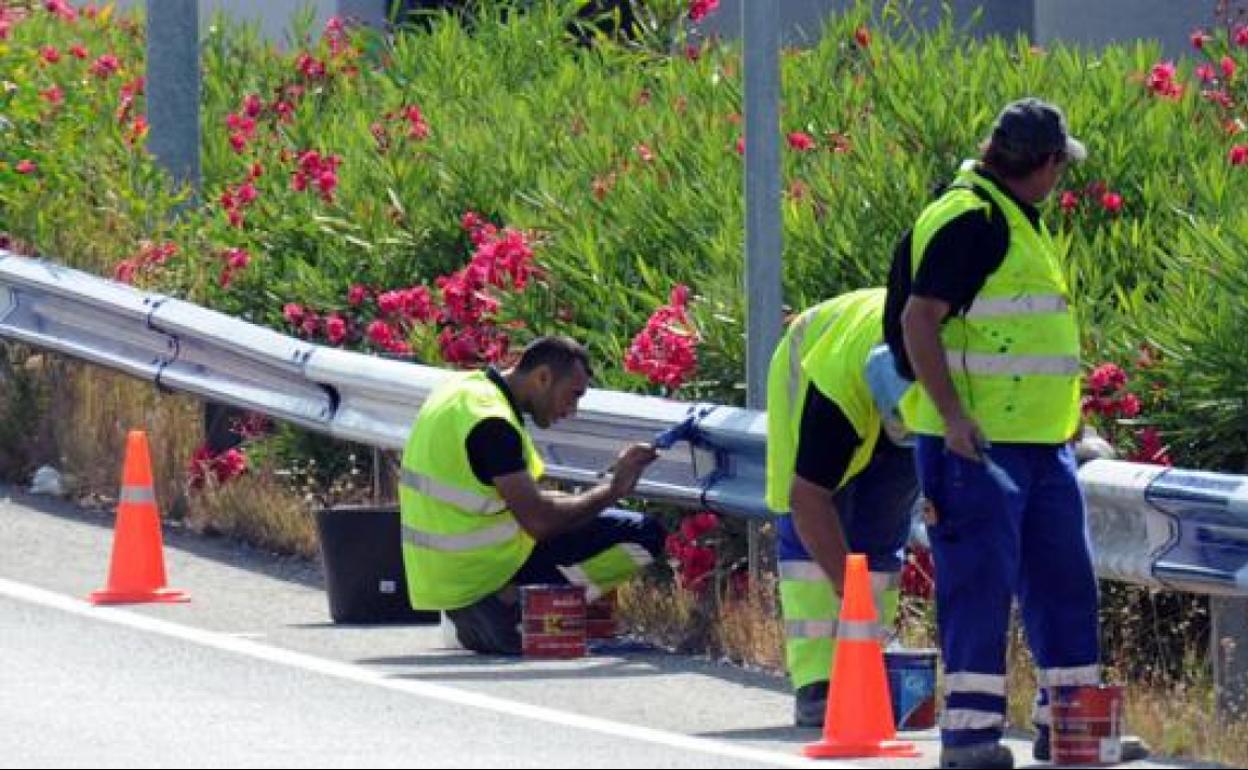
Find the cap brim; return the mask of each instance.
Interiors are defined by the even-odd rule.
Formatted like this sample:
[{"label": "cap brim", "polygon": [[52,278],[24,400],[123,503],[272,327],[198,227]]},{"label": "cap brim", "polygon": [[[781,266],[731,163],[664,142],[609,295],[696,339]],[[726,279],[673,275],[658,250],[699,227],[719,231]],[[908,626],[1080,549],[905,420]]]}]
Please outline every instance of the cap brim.
[{"label": "cap brim", "polygon": [[1085,145],[1077,139],[1068,136],[1066,141],[1065,154],[1068,159],[1073,162],[1081,162],[1086,160],[1088,153]]}]

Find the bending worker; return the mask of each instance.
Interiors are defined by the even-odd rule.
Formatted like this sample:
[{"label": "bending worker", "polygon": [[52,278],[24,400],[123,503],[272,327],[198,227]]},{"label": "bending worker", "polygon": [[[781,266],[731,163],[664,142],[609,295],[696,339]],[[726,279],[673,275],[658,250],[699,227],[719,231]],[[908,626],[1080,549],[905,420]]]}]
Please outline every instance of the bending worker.
[{"label": "bending worker", "polygon": [[778,518],[778,554],[782,611],[785,624],[787,665],[795,692],[795,721],[798,726],[823,725],[847,552],[866,553],[877,607],[886,629],[895,619],[898,595],[896,578],[901,566],[900,552],[908,536],[917,487],[911,451],[901,446],[904,432],[894,408],[899,391],[890,398],[881,390],[882,412],[868,384],[868,362],[883,361],[883,373],[897,379],[886,349],[881,345],[884,289],[867,289],[833,298],[805,311],[793,321],[770,361],[767,404],[768,424],[766,503]]},{"label": "bending worker", "polygon": [[541,489],[543,463],[523,424],[525,414],[541,429],[573,414],[593,375],[587,351],[580,344],[564,336],[541,337],[526,347],[514,368],[501,372],[495,369],[457,375],[434,390],[419,411],[403,457],[401,487],[402,548],[412,608],[446,611],[463,646],[481,653],[520,654],[518,586],[546,583],[583,585],[590,601],[627,580],[652,561],[662,548],[664,533],[657,522],[640,514],[606,508],[633,490],[643,471],[658,456],[651,446],[637,443],[620,452],[609,480],[577,495]]}]

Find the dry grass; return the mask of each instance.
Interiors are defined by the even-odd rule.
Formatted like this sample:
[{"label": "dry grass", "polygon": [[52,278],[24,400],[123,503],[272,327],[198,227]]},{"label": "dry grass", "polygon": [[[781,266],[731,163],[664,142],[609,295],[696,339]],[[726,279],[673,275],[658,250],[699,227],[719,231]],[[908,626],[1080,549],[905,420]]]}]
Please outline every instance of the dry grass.
[{"label": "dry grass", "polygon": [[637,580],[621,588],[619,596],[619,616],[624,626],[634,633],[681,652],[705,654],[777,672],[783,672],[784,648],[783,627],[774,599],[774,586],[766,585],[739,598],[709,593],[703,595],[657,582]]},{"label": "dry grass", "polygon": [[75,498],[87,504],[110,505],[117,495],[127,431],[138,429],[147,431],[158,502],[165,517],[185,518],[192,529],[237,537],[274,550],[311,557],[317,553],[315,526],[301,497],[266,470],[250,473],[225,485],[187,493],[187,467],[193,451],[203,440],[201,406],[196,399],[162,393],[153,386],[133,378],[51,356],[37,355],[23,359],[23,370],[39,378],[50,395],[45,413],[38,418],[39,427],[29,439],[40,444],[34,451],[37,463],[49,463],[61,469]]},{"label": "dry grass", "polygon": [[247,474],[224,485],[209,485],[191,495],[187,523],[195,531],[215,533],[237,538],[275,551],[298,554],[312,559],[319,552],[315,524],[303,501],[270,474],[261,472]]},{"label": "dry grass", "polygon": [[115,499],[122,469],[126,436],[129,430],[141,429],[147,431],[157,495],[166,516],[182,496],[188,461],[194,449],[202,440],[201,421],[198,403],[190,398],[160,393],[154,386],[126,376],[50,357],[46,364],[53,394],[48,420],[59,456],[55,464],[68,474],[78,495],[99,501]]}]

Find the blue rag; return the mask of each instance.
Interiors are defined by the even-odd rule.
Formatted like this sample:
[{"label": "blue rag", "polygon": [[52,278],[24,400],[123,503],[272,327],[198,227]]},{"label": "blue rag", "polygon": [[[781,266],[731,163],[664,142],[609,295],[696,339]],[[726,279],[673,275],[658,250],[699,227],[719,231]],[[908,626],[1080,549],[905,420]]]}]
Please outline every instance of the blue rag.
[{"label": "blue rag", "polygon": [[696,436],[697,430],[696,426],[697,414],[691,414],[679,423],[656,434],[650,444],[657,450],[668,450],[676,443],[683,440],[689,441]]}]

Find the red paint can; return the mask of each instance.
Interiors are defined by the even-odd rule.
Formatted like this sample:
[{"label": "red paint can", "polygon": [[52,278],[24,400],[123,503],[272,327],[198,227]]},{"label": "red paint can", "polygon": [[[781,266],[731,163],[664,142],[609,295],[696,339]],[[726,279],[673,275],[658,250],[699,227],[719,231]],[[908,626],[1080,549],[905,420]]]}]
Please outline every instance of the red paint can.
[{"label": "red paint can", "polygon": [[521,587],[522,619],[522,641],[523,655],[531,657],[564,658],[583,657],[586,653],[586,605],[584,587],[568,585],[531,585]]},{"label": "red paint can", "polygon": [[587,604],[586,611],[586,639],[613,639],[617,634],[618,630],[615,616],[617,604],[616,593],[612,591]]},{"label": "red paint can", "polygon": [[1115,764],[1122,760],[1122,720],[1125,702],[1123,687],[1115,685],[1056,687],[1049,689],[1052,724],[1051,743],[1053,763],[1059,765]]}]

